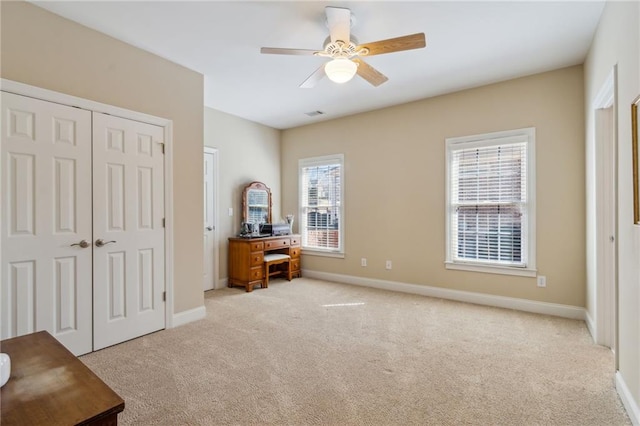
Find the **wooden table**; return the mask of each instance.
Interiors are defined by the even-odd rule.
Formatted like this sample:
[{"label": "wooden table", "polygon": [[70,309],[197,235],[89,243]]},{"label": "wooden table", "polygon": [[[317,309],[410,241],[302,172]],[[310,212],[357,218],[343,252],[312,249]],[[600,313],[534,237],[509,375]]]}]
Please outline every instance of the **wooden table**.
[{"label": "wooden table", "polygon": [[0,350],[11,357],[11,375],[9,381],[1,388],[0,395],[1,414],[0,419],[1,426],[23,425],[117,425],[117,415],[124,410],[124,401],[76,357],[46,331],[31,334],[0,341]]},{"label": "wooden table", "polygon": [[293,277],[301,277],[300,253],[301,255],[300,235],[293,234],[292,235],[250,238],[233,237],[229,238],[229,270],[228,287],[239,286],[244,286],[247,292],[251,292],[254,286],[265,284],[264,257],[265,253],[279,253],[289,255],[291,259],[291,271]]}]

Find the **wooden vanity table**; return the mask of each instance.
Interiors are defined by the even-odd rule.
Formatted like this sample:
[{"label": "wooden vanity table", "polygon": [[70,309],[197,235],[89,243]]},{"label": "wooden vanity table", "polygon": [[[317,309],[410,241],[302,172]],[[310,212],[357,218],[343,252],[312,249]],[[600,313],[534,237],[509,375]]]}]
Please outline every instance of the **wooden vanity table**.
[{"label": "wooden vanity table", "polygon": [[293,235],[251,238],[237,237],[229,238],[229,278],[228,287],[239,286],[244,286],[247,292],[252,291],[254,286],[262,285],[264,278],[264,253],[280,253],[289,255],[291,258],[292,277],[301,277],[300,252],[300,235],[295,234]]}]

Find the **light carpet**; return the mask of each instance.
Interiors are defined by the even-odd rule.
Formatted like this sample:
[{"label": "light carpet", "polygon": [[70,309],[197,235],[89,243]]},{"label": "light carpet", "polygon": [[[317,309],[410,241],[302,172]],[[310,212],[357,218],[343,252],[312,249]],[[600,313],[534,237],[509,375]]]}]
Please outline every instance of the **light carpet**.
[{"label": "light carpet", "polygon": [[215,425],[219,424],[256,425],[621,425],[631,424],[615,391],[613,356],[610,350],[594,344],[583,322],[567,319],[302,278],[291,281],[273,280],[267,289],[255,289],[251,294],[235,287],[205,293],[206,319],[143,337],[81,357],[82,361],[125,399],[126,409],[119,417],[122,425]]}]

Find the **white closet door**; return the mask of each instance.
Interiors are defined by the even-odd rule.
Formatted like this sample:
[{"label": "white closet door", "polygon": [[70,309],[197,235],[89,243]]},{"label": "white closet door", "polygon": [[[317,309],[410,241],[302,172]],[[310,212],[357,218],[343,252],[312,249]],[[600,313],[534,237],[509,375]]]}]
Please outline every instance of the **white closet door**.
[{"label": "white closet door", "polygon": [[[89,111],[2,92],[1,163],[2,196],[1,229],[1,339],[46,330],[77,356],[92,350],[92,336],[91,201],[91,116]],[[84,247],[78,245],[83,239],[90,245]]]},{"label": "white closet door", "polygon": [[[162,295],[165,289],[164,246],[164,192],[163,131],[161,127],[98,113],[93,113],[93,174],[94,254],[94,351],[99,349],[165,328],[165,303]],[[103,240],[106,244],[100,248],[96,240]]]}]

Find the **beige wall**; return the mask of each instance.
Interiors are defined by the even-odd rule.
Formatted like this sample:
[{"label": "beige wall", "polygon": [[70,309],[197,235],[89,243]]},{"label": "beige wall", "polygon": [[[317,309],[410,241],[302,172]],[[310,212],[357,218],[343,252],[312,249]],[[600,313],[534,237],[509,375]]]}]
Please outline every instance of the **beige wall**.
[{"label": "beige wall", "polygon": [[203,122],[203,76],[197,73],[60,17],[28,3],[1,1],[1,50],[0,77],[103,103],[173,120],[174,218],[175,263],[174,268],[174,312],[182,312],[203,305],[202,281],[202,256],[193,255],[193,247],[202,247],[203,210],[202,206]]},{"label": "beige wall", "polygon": [[[244,186],[253,181],[261,181],[271,188],[273,201],[273,222],[281,219],[281,214],[280,141],[281,131],[209,108],[205,108],[204,117],[204,134],[205,146],[218,149],[219,172],[218,197],[218,238],[219,269],[218,276],[222,281],[228,277],[228,238],[238,234],[242,220],[241,205],[241,197]],[[228,216],[229,208],[233,208],[233,217]]]},{"label": "beige wall", "polygon": [[[630,391],[637,408],[640,402],[640,226],[632,225],[632,200],[631,135],[630,104],[640,92],[640,2],[617,2],[609,1],[607,3],[585,65],[585,84],[587,144],[587,152],[592,154],[594,145],[592,112],[590,106],[608,75],[616,64],[618,72],[617,95],[618,179],[618,299],[619,307],[618,318],[619,336],[618,354],[620,374]],[[589,158],[587,173],[593,175],[593,158]],[[589,292],[595,295],[595,282],[590,280]],[[589,183],[587,190],[589,194],[594,194],[593,182]],[[589,305],[590,314],[595,317],[594,302]]]},{"label": "beige wall", "polygon": [[[284,131],[282,148],[283,210],[297,211],[297,163],[300,158],[344,152],[345,160],[345,259],[339,259],[304,255],[302,261],[305,269],[476,292],[584,307],[585,295],[583,72],[581,65],[564,69],[353,116]],[[445,270],[445,138],[520,128],[536,127],[537,197],[537,253],[539,274],[547,276],[547,288],[537,288],[535,278]],[[384,270],[386,259],[393,260],[393,270]],[[368,268],[359,266],[362,256],[368,259]]]}]

